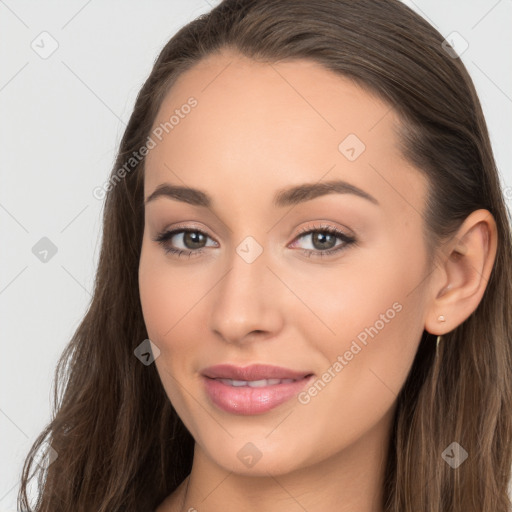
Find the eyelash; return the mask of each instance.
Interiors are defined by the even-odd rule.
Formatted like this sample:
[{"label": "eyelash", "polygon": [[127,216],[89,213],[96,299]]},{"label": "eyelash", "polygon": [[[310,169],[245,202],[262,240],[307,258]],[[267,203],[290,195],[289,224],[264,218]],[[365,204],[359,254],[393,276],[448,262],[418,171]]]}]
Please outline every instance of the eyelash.
[{"label": "eyelash", "polygon": [[[330,256],[343,250],[353,244],[357,243],[356,238],[346,234],[336,228],[327,225],[310,228],[303,228],[295,238],[294,241],[310,234],[319,232],[334,235],[343,241],[344,243],[327,250],[320,250],[300,249],[306,257],[321,257]],[[177,249],[167,245],[167,242],[177,234],[186,233],[199,233],[209,238],[208,234],[199,229],[193,228],[177,228],[170,231],[164,231],[158,234],[153,240],[163,246],[164,250],[167,254],[173,254],[179,258],[183,255],[190,257],[203,253],[205,249],[189,250]]]}]

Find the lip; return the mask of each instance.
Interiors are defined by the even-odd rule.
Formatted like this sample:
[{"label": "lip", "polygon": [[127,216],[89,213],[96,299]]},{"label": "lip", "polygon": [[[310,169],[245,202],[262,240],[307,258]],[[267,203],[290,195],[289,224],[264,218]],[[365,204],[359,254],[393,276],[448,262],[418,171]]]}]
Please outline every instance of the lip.
[{"label": "lip", "polygon": [[[209,367],[202,371],[202,378],[206,393],[213,404],[225,412],[242,415],[252,415],[264,413],[286,402],[297,395],[314,377],[312,371],[298,371],[276,366],[256,364],[245,367],[241,367],[228,364],[222,364]],[[258,387],[240,386],[234,387],[218,379],[229,379],[243,381],[251,381],[267,379],[294,379],[294,382],[282,383]]]},{"label": "lip", "polygon": [[213,379],[220,378],[238,380],[250,380],[273,379],[300,379],[314,372],[308,371],[298,371],[283,367],[263,364],[255,364],[244,367],[228,364],[220,364],[206,368],[202,371],[202,375]]}]

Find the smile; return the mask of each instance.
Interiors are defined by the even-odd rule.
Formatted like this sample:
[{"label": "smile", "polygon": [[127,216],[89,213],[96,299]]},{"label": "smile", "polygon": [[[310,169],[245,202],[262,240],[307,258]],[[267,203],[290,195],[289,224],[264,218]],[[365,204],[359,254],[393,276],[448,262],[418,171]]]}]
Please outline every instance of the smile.
[{"label": "smile", "polygon": [[297,396],[314,377],[313,371],[305,370],[299,370],[267,364],[254,364],[247,366],[240,366],[236,364],[225,363],[208,367],[202,370],[201,375],[207,400],[215,407],[225,412],[241,415],[250,415],[261,414],[271,410]]},{"label": "smile", "polygon": [[249,386],[254,388],[259,387],[272,386],[280,384],[286,384],[297,381],[294,379],[266,379],[249,381],[228,379],[216,379],[224,384],[235,387]]}]

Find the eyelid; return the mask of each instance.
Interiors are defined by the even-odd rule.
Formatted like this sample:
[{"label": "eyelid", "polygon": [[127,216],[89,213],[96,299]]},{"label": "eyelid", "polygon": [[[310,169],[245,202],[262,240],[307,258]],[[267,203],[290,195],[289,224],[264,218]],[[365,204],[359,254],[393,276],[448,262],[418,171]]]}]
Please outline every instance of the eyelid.
[{"label": "eyelid", "polygon": [[330,257],[342,252],[350,246],[354,246],[358,244],[358,240],[355,235],[346,233],[339,228],[330,224],[323,223],[318,226],[315,225],[304,228],[296,235],[292,243],[296,243],[296,241],[308,235],[315,233],[327,233],[341,240],[342,242],[329,249],[324,250],[304,249],[298,248],[308,257]]},{"label": "eyelid", "polygon": [[[349,232],[345,232],[331,224],[324,223],[318,226],[316,225],[304,227],[300,229],[293,239],[294,240],[300,236],[312,233],[318,231],[325,230],[338,233],[348,238],[355,238],[355,235],[349,230]],[[196,230],[206,235],[217,243],[218,243],[213,236],[211,236],[207,230],[200,225],[190,224],[183,223],[176,225],[171,228],[166,228],[161,230],[160,233],[164,233],[173,232],[177,231],[181,229],[185,231],[191,231]]]},{"label": "eyelid", "polygon": [[331,224],[324,223],[319,226],[315,225],[302,228],[296,236],[295,238],[307,234],[314,232],[322,231],[326,231],[335,232],[348,238],[356,238],[352,231],[347,229],[348,232],[344,232],[342,229],[335,226]]},{"label": "eyelid", "polygon": [[[336,245],[332,248],[324,250],[307,249],[299,248],[307,257],[318,257],[331,256],[342,251],[351,245],[357,245],[357,238],[352,234],[348,234],[331,224],[322,223],[320,226],[315,225],[302,228],[297,235],[293,238],[292,243],[299,239],[311,234],[321,232],[327,233],[337,238],[343,240],[341,244]],[[184,254],[189,257],[201,255],[204,251],[205,247],[194,249],[182,249],[174,247],[168,247],[167,242],[180,233],[193,232],[201,233],[211,240],[219,246],[218,242],[203,228],[193,224],[180,224],[167,229],[162,230],[152,239],[163,246],[166,253],[180,256]]]},{"label": "eyelid", "polygon": [[209,232],[206,228],[201,225],[182,223],[184,224],[180,224],[174,225],[170,228],[163,229],[160,233],[174,233],[175,236],[178,232],[187,231],[199,232],[207,236],[218,244],[218,243],[215,239]]}]

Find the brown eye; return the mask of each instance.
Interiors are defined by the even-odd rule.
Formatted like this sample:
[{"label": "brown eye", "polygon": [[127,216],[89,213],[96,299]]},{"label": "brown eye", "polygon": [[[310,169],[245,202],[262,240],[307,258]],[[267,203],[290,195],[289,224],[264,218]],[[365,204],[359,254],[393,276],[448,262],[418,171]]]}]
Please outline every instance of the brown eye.
[{"label": "brown eye", "polygon": [[[176,254],[179,256],[183,255],[190,256],[201,253],[205,247],[208,247],[207,243],[208,239],[212,240],[207,234],[197,229],[174,229],[176,230],[162,232],[156,236],[153,240],[163,246],[166,253]],[[215,242],[209,246],[217,246]]]},{"label": "brown eye", "polygon": [[336,236],[332,234],[324,232],[316,232],[311,234],[312,244],[316,250],[327,250],[333,248],[336,244]]},{"label": "brown eye", "polygon": [[201,232],[197,231],[185,231],[183,238],[183,242],[186,247],[190,249],[195,249],[202,248],[204,243],[206,242],[207,236]]},{"label": "brown eye", "polygon": [[[310,240],[309,247],[301,247],[306,256],[327,256],[332,255],[346,248],[352,244],[356,243],[356,238],[346,234],[332,226],[322,226],[304,230],[300,235],[296,237],[296,241],[303,239]],[[298,242],[294,242],[295,247]]]}]

